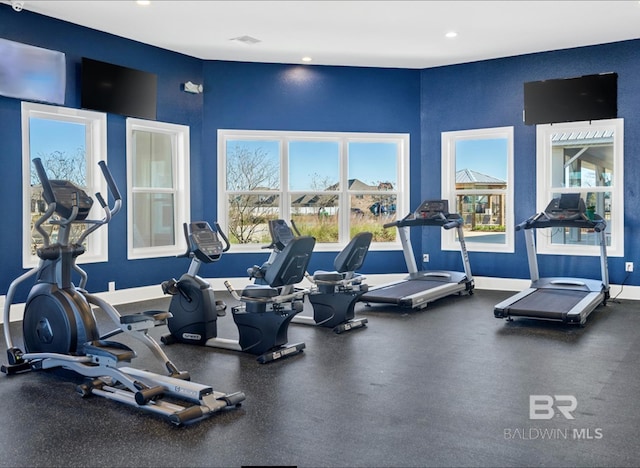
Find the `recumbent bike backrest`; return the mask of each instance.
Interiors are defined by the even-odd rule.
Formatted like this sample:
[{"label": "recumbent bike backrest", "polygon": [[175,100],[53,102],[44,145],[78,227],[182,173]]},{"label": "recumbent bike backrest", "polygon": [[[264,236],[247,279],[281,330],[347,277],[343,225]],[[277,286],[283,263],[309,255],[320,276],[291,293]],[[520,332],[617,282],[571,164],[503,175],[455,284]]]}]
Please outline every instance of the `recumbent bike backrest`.
[{"label": "recumbent bike backrest", "polygon": [[273,262],[265,272],[265,281],[272,287],[276,288],[284,286],[291,285],[301,282],[304,277],[315,243],[315,238],[308,236],[301,236],[293,239],[287,244],[282,252],[277,256]]},{"label": "recumbent bike backrest", "polygon": [[336,257],[334,261],[334,267],[337,272],[342,273],[355,271],[361,267],[367,254],[373,236],[371,232],[362,232],[355,235],[347,245]]}]

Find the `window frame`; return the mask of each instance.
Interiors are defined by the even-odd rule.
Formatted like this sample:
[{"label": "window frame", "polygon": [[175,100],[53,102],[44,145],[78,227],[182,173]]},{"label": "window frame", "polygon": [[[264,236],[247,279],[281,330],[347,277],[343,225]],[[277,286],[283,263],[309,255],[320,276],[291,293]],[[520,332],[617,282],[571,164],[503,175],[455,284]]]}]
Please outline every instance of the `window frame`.
[{"label": "window frame", "polygon": [[[217,133],[218,149],[218,177],[217,210],[218,222],[224,230],[228,230],[228,206],[227,201],[229,193],[259,195],[264,192],[226,191],[226,156],[227,140],[238,140],[279,141],[280,154],[280,187],[263,193],[279,195],[279,212],[285,220],[291,219],[291,196],[302,193],[311,194],[310,190],[295,191],[289,189],[288,159],[289,141],[337,141],[339,145],[339,190],[330,192],[339,196],[339,216],[338,220],[339,234],[338,242],[326,243],[316,243],[315,251],[338,251],[349,242],[349,201],[351,196],[372,194],[391,193],[396,194],[396,213],[408,212],[410,201],[410,179],[409,175],[410,155],[410,135],[403,133],[369,133],[335,132],[280,131],[219,129]],[[377,143],[392,142],[397,145],[397,188],[390,192],[349,190],[348,183],[348,149],[351,142]],[[402,247],[396,232],[395,242],[372,242],[369,250],[400,250]],[[233,244],[233,250],[243,252],[263,252],[263,244]],[[328,192],[317,192],[324,195]]]},{"label": "window frame", "polygon": [[[23,185],[22,258],[23,268],[32,268],[36,266],[39,260],[36,255],[32,255],[30,246],[32,238],[31,221],[31,181],[30,177],[32,169],[30,143],[30,121],[31,117],[86,125],[85,138],[86,176],[91,197],[96,192],[106,195],[108,191],[107,185],[98,166],[99,161],[107,161],[107,119],[105,113],[23,101],[21,105],[22,145],[22,171]],[[98,229],[87,239],[88,245],[87,251],[77,259],[77,264],[86,264],[108,261],[108,229]],[[105,215],[100,209],[100,204],[95,202],[89,217],[100,219]]]},{"label": "window frame", "polygon": [[[138,259],[167,257],[182,254],[186,249],[186,241],[183,234],[183,224],[191,221],[190,186],[190,130],[189,126],[177,124],[133,118],[126,118],[126,156],[127,178],[127,256],[129,260]],[[169,189],[165,188],[152,188],[134,187],[133,182],[133,139],[133,131],[142,131],[167,134],[171,136],[172,157],[173,187]],[[134,247],[133,199],[135,193],[170,193],[174,195],[174,222],[175,242],[171,245],[147,247]]]},{"label": "window frame", "polygon": [[[550,201],[553,193],[597,192],[610,192],[613,199],[611,205],[611,220],[607,221],[608,229],[611,234],[611,245],[607,246],[607,257],[624,257],[624,118],[598,120],[536,125],[536,158],[537,162],[536,181],[537,196],[536,201],[537,212],[543,211]],[[614,130],[613,143],[613,174],[611,186],[581,187],[551,187],[551,158],[552,154],[551,135],[560,132],[572,132],[606,130]],[[600,256],[599,245],[557,244],[551,243],[551,236],[537,236],[536,247],[539,254],[548,255]]]},{"label": "window frame", "polygon": [[[505,229],[505,242],[501,244],[474,242],[470,236],[465,237],[465,243],[468,251],[478,252],[511,253],[515,252],[514,230],[515,231],[514,207],[514,126],[486,128],[441,132],[441,156],[442,160],[441,183],[441,198],[448,200],[451,212],[455,210],[458,192],[470,195],[482,195],[503,194],[505,198],[505,218],[503,222]],[[456,190],[456,142],[464,140],[499,139],[507,139],[507,189],[500,189]],[[459,250],[460,246],[457,240],[455,230],[442,231],[441,242],[441,250]]]}]

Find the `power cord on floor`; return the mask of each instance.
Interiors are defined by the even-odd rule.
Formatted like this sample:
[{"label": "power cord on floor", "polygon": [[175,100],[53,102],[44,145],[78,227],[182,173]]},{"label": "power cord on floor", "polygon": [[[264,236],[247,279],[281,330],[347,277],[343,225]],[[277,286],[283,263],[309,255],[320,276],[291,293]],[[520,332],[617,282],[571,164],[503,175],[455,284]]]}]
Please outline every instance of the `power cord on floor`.
[{"label": "power cord on floor", "polygon": [[631,274],[631,272],[627,272],[627,273],[620,286],[620,290],[613,299],[609,300],[611,301],[609,302],[620,303],[617,299],[620,294],[622,293],[624,286],[629,278]]}]

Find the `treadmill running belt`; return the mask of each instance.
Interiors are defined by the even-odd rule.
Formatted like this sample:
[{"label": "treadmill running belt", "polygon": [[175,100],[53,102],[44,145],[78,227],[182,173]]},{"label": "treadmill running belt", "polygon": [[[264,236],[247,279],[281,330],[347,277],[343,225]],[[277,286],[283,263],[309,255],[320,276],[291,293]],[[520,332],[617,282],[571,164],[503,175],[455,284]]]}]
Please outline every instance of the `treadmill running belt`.
[{"label": "treadmill running belt", "polygon": [[558,319],[562,319],[563,315],[570,311],[574,306],[590,293],[585,291],[553,289],[538,289],[511,305],[508,309],[509,315],[517,315],[538,317]]},{"label": "treadmill running belt", "polygon": [[405,297],[435,288],[444,284],[450,284],[440,281],[436,281],[420,279],[421,280],[414,280],[406,281],[382,287],[378,289],[372,290],[361,296],[361,301],[367,302],[368,301],[373,302],[398,304]]}]

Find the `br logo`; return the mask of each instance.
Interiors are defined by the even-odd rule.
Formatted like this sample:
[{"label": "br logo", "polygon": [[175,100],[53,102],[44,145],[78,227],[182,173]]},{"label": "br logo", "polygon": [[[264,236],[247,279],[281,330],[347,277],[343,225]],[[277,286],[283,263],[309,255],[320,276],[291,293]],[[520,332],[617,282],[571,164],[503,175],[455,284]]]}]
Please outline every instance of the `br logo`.
[{"label": "br logo", "polygon": [[553,418],[557,411],[567,419],[571,420],[575,419],[572,413],[577,407],[577,400],[575,396],[569,395],[530,395],[529,400],[529,419],[534,420],[548,420]]}]

